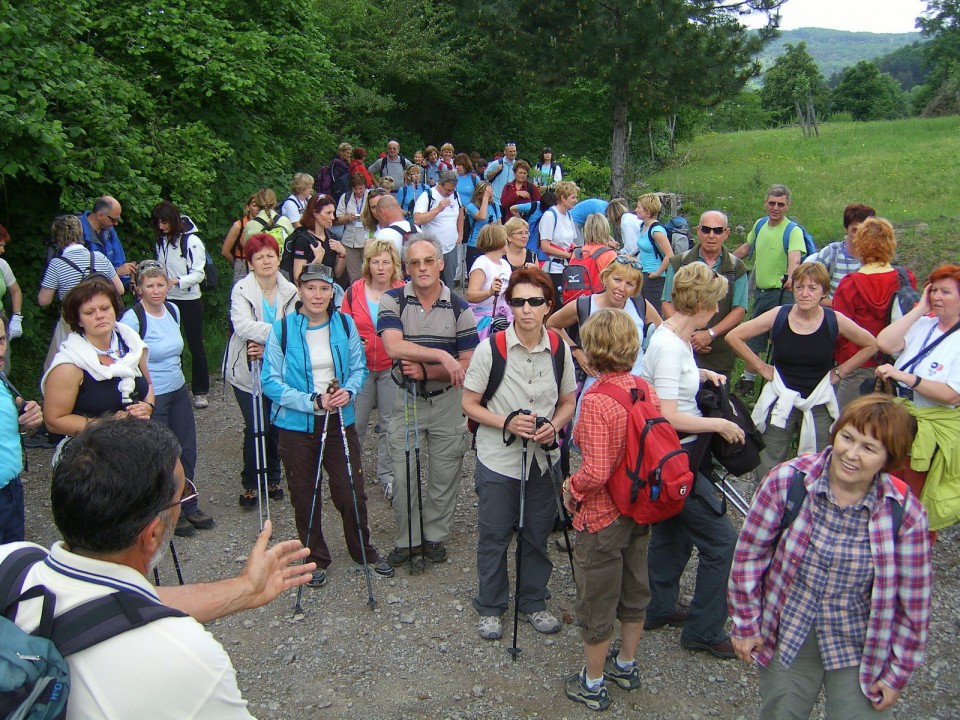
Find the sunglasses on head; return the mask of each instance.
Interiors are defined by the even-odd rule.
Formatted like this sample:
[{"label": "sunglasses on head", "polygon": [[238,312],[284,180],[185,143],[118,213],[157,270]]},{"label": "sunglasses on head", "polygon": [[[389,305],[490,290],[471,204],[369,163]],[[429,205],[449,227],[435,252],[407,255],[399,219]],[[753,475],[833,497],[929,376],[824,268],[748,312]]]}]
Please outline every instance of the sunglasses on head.
[{"label": "sunglasses on head", "polygon": [[614,261],[619,264],[628,265],[637,270],[642,272],[643,268],[641,263],[634,259],[627,256],[619,255],[614,258]]},{"label": "sunglasses on head", "polygon": [[543,297],[532,297],[528,298],[518,297],[514,297],[506,301],[510,307],[518,309],[523,307],[524,304],[528,304],[532,307],[542,307],[547,301],[547,299]]},{"label": "sunglasses on head", "polygon": [[699,228],[700,232],[706,235],[712,234],[719,235],[723,234],[726,230],[726,227],[717,227],[704,225],[700,225]]}]

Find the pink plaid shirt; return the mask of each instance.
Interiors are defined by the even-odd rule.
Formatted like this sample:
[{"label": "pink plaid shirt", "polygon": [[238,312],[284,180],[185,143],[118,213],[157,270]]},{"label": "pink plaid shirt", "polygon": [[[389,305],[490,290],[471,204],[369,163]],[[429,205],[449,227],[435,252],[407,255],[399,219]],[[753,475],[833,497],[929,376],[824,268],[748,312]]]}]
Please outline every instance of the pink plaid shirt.
[{"label": "pink plaid shirt", "polygon": [[[790,635],[807,629],[791,623],[792,627],[781,627],[780,622],[801,566],[806,562],[817,498],[812,494],[817,481],[825,476],[832,448],[817,453],[805,455],[780,465],[767,476],[753,501],[738,542],[729,581],[728,600],[733,623],[732,636],[740,638],[762,637],[764,643],[756,661],[766,667],[780,646],[793,647],[798,640]],[[866,618],[851,619],[851,626],[865,620],[866,632],[859,664],[859,679],[863,693],[874,702],[880,697],[868,689],[878,680],[895,690],[902,690],[923,659],[929,625],[931,572],[928,527],[924,508],[912,492],[903,498],[884,472],[870,491],[876,493],[868,523],[869,543],[873,569],[873,578]],[[784,511],[788,488],[796,469],[806,473],[805,484],[809,494],[793,524],[785,531],[778,545],[774,545]],[[889,496],[903,503],[903,517],[898,537],[894,538]],[[811,602],[800,593],[800,602]]]},{"label": "pink plaid shirt", "polygon": [[[572,495],[578,504],[573,519],[573,525],[579,531],[597,532],[611,524],[620,514],[606,487],[607,482],[624,459],[626,450],[627,410],[618,402],[609,396],[588,391],[583,397],[577,421],[574,430],[574,439],[583,454],[580,469],[570,478],[569,487]],[[630,391],[636,387],[634,376],[626,372],[607,373],[599,378],[593,387],[607,382]],[[660,401],[652,386],[648,385],[648,400],[660,409]]]}]

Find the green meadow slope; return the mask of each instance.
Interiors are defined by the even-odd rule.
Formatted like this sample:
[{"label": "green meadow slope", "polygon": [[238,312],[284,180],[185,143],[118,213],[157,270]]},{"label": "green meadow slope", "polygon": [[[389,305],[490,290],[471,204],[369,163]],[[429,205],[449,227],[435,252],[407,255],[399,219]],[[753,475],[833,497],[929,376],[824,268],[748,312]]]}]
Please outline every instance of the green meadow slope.
[{"label": "green meadow slope", "polygon": [[960,261],[960,116],[863,123],[829,123],[820,126],[820,138],[804,138],[799,128],[704,135],[679,148],[675,159],[661,171],[644,179],[652,190],[683,193],[683,211],[693,223],[704,209],[719,208],[727,212],[735,231],[728,244],[740,243],[754,220],[762,215],[765,189],[774,182],[788,185],[794,198],[790,214],[810,230],[819,246],[842,237],[842,211],[848,203],[862,202],[871,205],[898,228],[899,260],[921,275],[944,261]]}]

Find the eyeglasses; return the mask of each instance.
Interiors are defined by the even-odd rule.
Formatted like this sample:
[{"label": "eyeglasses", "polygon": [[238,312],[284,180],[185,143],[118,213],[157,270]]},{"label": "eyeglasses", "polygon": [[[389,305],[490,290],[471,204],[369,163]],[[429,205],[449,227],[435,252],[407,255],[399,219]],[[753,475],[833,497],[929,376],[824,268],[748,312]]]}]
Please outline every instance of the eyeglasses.
[{"label": "eyeglasses", "polygon": [[774,208],[783,208],[787,207],[787,203],[782,201],[778,201],[768,200],[767,205]]},{"label": "eyeglasses", "polygon": [[426,268],[432,267],[437,262],[437,258],[433,256],[421,259],[417,259],[407,260],[406,263],[408,267],[415,268],[422,266]]},{"label": "eyeglasses", "polygon": [[121,216],[114,217],[110,215],[104,211],[100,213],[109,219],[113,225],[119,225],[121,221]]},{"label": "eyeglasses", "polygon": [[716,227],[704,225],[699,225],[699,231],[705,235],[713,234],[718,235],[722,235],[726,231],[727,227]]},{"label": "eyeglasses", "polygon": [[618,255],[614,259],[618,264],[627,265],[637,270],[642,272],[643,268],[641,263],[634,259],[626,256]]},{"label": "eyeglasses", "polygon": [[184,489],[180,499],[177,501],[163,508],[164,511],[174,508],[178,505],[183,506],[188,503],[194,501],[198,498],[198,492],[196,486],[190,479],[185,480]]},{"label": "eyeglasses", "polygon": [[547,301],[547,299],[543,297],[532,297],[528,298],[518,297],[514,297],[506,301],[510,307],[517,309],[522,308],[524,304],[528,304],[532,307],[542,307]]}]

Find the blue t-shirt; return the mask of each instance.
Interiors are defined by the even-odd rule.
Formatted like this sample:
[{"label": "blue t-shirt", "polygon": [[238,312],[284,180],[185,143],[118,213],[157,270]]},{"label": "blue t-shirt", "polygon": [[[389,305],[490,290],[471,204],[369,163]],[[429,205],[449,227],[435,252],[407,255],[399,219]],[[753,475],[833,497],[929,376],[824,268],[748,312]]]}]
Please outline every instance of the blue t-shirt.
[{"label": "blue t-shirt", "polygon": [[577,203],[568,213],[571,217],[576,225],[581,228],[584,226],[587,219],[592,213],[605,213],[609,202],[600,198],[589,198]]},{"label": "blue t-shirt", "polygon": [[15,404],[15,399],[7,387],[0,382],[0,433],[4,439],[0,444],[0,488],[5,487],[23,471],[21,447],[20,442],[16,440],[19,436],[18,410]]},{"label": "blue t-shirt", "polygon": [[[148,367],[156,396],[178,391],[185,383],[180,360],[184,345],[179,322],[163,305],[163,316],[158,318],[148,313],[146,319],[147,326],[144,341],[149,349],[148,356]],[[119,321],[139,332],[141,326],[132,307],[125,312]]]},{"label": "blue t-shirt", "polygon": [[637,243],[639,251],[637,256],[643,268],[643,271],[649,273],[655,272],[662,262],[662,258],[655,252],[653,244],[654,240],[650,236],[650,230],[656,228],[655,234],[664,232],[663,226],[658,222],[647,228],[641,227],[637,240]]},{"label": "blue t-shirt", "polygon": [[276,304],[271,305],[264,296],[262,302],[264,322],[272,326],[276,319]]},{"label": "blue t-shirt", "polygon": [[368,308],[371,318],[373,327],[376,329],[379,312],[380,302],[373,301],[368,298],[367,301]]},{"label": "blue t-shirt", "polygon": [[474,215],[479,212],[480,207],[473,203],[469,203],[466,207],[466,212],[469,220],[472,224],[472,230],[468,242],[468,247],[475,247],[480,230],[486,225],[491,223],[495,223],[500,216],[500,210],[496,203],[492,201],[488,203],[487,218],[484,220],[477,220]]},{"label": "blue t-shirt", "polygon": [[460,199],[461,205],[465,207],[469,204],[474,191],[481,179],[475,173],[471,172],[464,175],[458,175],[457,186],[456,188]]},{"label": "blue t-shirt", "polygon": [[536,202],[527,202],[515,206],[520,213],[524,214],[530,212],[530,216],[528,220],[529,230],[529,235],[526,249],[537,254],[537,260],[542,261],[548,260],[548,256],[541,250],[539,242],[539,222],[543,215],[540,209],[540,203]]}]

